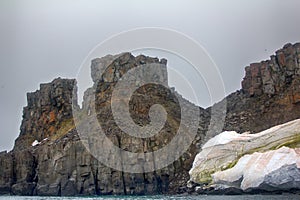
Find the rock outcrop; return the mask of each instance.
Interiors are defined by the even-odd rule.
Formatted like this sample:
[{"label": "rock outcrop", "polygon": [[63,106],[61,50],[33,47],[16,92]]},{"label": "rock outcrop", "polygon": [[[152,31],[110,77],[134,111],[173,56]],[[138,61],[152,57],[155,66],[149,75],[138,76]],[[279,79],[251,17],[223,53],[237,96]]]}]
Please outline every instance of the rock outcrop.
[{"label": "rock outcrop", "polygon": [[[260,63],[254,63],[249,66],[245,68],[246,74],[245,78],[242,82],[242,87],[245,92],[246,93],[252,96],[264,94],[274,95],[275,94],[279,94],[292,84],[292,90],[297,90],[294,92],[299,92],[299,87],[295,82],[295,78],[300,75],[300,42],[294,45],[290,44],[286,44],[282,49],[277,51],[275,55],[271,56],[271,59]],[[300,102],[300,97],[291,93],[288,99],[294,103]]]},{"label": "rock outcrop", "polygon": [[[125,53],[112,60],[110,56],[99,59],[92,60],[92,74],[96,74],[103,71],[103,62],[106,66],[110,62],[102,76],[94,76],[94,86],[86,92],[84,99],[83,113],[87,113],[86,119],[88,122],[93,112],[96,112],[98,121],[104,131],[105,136],[111,140],[114,145],[124,150],[135,153],[147,153],[152,152],[164,147],[170,142],[177,132],[180,122],[181,112],[178,98],[182,98],[172,90],[168,88],[167,72],[165,59],[150,58],[142,55],[135,57],[129,53]],[[134,173],[122,172],[106,167],[99,163],[93,167],[98,172],[95,178],[97,187],[97,193],[102,194],[146,194],[169,193],[175,193],[179,187],[185,183],[188,178],[188,174],[184,169],[189,167],[193,158],[193,154],[187,153],[170,165],[152,172],[145,172],[141,169],[142,173]],[[150,122],[149,114],[151,106],[155,104],[162,105],[168,115],[165,124],[158,134],[148,138],[141,138],[133,137],[127,134],[117,125],[112,112],[111,104],[114,103],[112,97],[112,93],[116,91],[117,83],[125,79],[124,75],[131,72],[139,66],[150,65],[157,66],[156,70],[136,71],[134,80],[127,80],[130,85],[124,85],[118,90],[123,94],[129,92],[128,88],[139,85],[139,78],[146,82],[152,80],[162,85],[148,84],[138,88],[132,95],[129,102],[130,118],[137,124],[145,126]],[[104,141],[97,139],[99,130],[90,121],[89,127],[85,127],[86,123],[82,123],[84,129],[89,129],[89,137],[98,145],[105,146]],[[180,99],[189,107],[199,109],[184,99]],[[92,96],[95,96],[96,105],[93,107]],[[121,163],[130,163],[132,160],[122,160]],[[114,157],[113,152],[107,152],[109,157]],[[120,110],[126,105],[116,108],[120,112],[127,112]],[[200,123],[204,124],[206,119],[204,116]],[[142,156],[138,160],[142,162],[146,159]],[[173,156],[160,154],[161,159],[167,156]],[[199,131],[199,135],[204,135],[204,131]],[[122,103],[123,100],[115,99]],[[195,149],[195,143],[191,146]],[[209,114],[202,109],[203,113]],[[122,158],[121,153],[118,157]]]},{"label": "rock outcrop", "polygon": [[10,194],[11,188],[11,186],[14,181],[13,179],[14,175],[13,171],[14,169],[12,154],[13,153],[1,152],[0,155],[0,171],[1,169],[0,178],[0,193],[1,195],[6,194]]},{"label": "rock outcrop", "polygon": [[[166,146],[178,131],[181,114],[178,98],[187,106],[201,111],[203,118],[199,123],[205,128],[208,112],[190,103],[168,87],[166,63],[165,59],[147,57],[142,55],[135,57],[129,53],[125,53],[115,56],[110,56],[94,59],[92,63],[92,77],[95,84],[85,92],[82,110],[77,105],[76,96],[72,96],[74,87],[76,93],[76,80],[56,79],[48,84],[42,84],[40,90],[28,94],[28,105],[24,109],[23,121],[21,127],[21,135],[17,138],[14,150],[9,153],[3,153],[0,157],[0,168],[6,175],[0,178],[0,193],[9,193],[17,195],[52,195],[56,196],[122,194],[149,194],[176,193],[179,187],[184,186],[189,177],[187,169],[191,167],[193,156],[196,152],[196,142],[191,145],[190,150],[173,163],[161,169],[154,170],[153,172],[135,173],[124,172],[108,167],[95,158],[82,142],[83,137],[78,134],[75,124],[72,108],[77,110],[80,118],[78,123],[86,126],[91,140],[98,135],[98,131],[95,127],[91,118],[92,114],[96,111],[97,121],[105,132],[105,136],[121,149],[132,152],[152,152]],[[151,106],[155,104],[162,104],[168,115],[165,124],[159,134],[149,138],[136,138],[125,134],[116,124],[111,108],[112,94],[116,85],[126,73],[138,66],[150,64],[157,65],[158,67],[152,77],[163,85],[147,84],[134,92],[129,102],[130,116],[136,124],[145,126],[150,122],[149,114]],[[149,78],[151,71],[141,72],[140,76],[145,75]],[[106,145],[93,140],[95,145]],[[204,134],[204,130],[199,131],[199,137]],[[121,88],[120,92],[125,92],[128,88]],[[135,80],[131,85],[139,85]],[[161,157],[172,156],[160,154]],[[115,157],[112,153],[108,156]]]},{"label": "rock outcrop", "polygon": [[[141,55],[136,57],[128,53],[94,59],[91,63],[91,74],[94,85],[84,93],[82,109],[77,104],[76,89],[76,80],[59,78],[47,84],[41,84],[40,89],[27,95],[28,104],[24,109],[20,135],[16,140],[13,151],[0,153],[0,194],[31,195],[92,195],[115,194],[157,194],[166,193],[171,194],[188,192],[186,184],[190,177],[188,172],[192,165],[194,158],[201,149],[204,139],[208,139],[219,133],[213,127],[209,134],[206,134],[210,123],[210,116],[211,108],[205,109],[199,108],[184,99],[167,85],[167,61],[163,59],[153,58]],[[300,118],[300,102],[296,99],[300,96],[299,81],[299,44],[287,45],[268,61],[246,67],[246,75],[242,84],[243,88],[227,97],[227,115],[223,130],[233,130],[241,133],[246,131],[256,133],[276,125]],[[136,173],[124,172],[108,167],[102,163],[88,151],[82,137],[78,132],[78,126],[72,108],[76,110],[79,118],[79,124],[85,128],[95,142],[98,129],[93,126],[92,116],[97,116],[97,121],[101,126],[106,137],[114,144],[123,150],[138,153],[149,153],[165,147],[174,137],[179,127],[182,113],[179,102],[183,103],[188,108],[199,109],[199,126],[196,135],[189,148],[184,154],[164,168],[155,170],[151,172]],[[119,99],[113,99],[112,94],[118,82],[124,80],[126,74],[137,67],[151,64],[160,66],[158,76],[148,76],[162,83],[163,87],[153,84],[146,84],[133,92],[128,105],[132,121],[140,126],[148,126],[153,120],[159,123],[162,119],[151,116],[152,106],[156,104],[162,105],[167,113],[166,122],[159,133],[148,138],[138,138],[127,134],[116,124],[110,104]],[[133,81],[130,86],[139,86],[139,82]],[[175,156],[162,154],[162,158]],[[190,124],[197,120],[190,117]],[[120,92],[127,91],[127,88],[121,88]],[[181,148],[184,141],[176,145]],[[140,161],[146,159],[141,157]]]},{"label": "rock outcrop", "polygon": [[64,134],[67,128],[74,127],[72,112],[72,105],[77,105],[77,99],[75,96],[73,99],[73,94],[74,86],[76,90],[76,79],[64,79],[58,78],[49,83],[39,85],[41,89],[31,93],[27,93],[27,100],[28,104],[23,110],[23,118],[22,123],[20,129],[20,136],[16,139],[15,143],[14,150],[21,150],[30,147],[34,140],[40,141],[46,138],[51,137],[60,137],[59,134]]},{"label": "rock outcrop", "polygon": [[249,131],[252,133],[260,132],[274,126],[291,121],[300,117],[300,104],[299,100],[300,90],[300,77],[299,73],[300,67],[300,43],[293,44],[295,45],[288,44],[283,47],[283,49],[277,51],[275,55],[271,56],[270,60],[252,64],[245,69],[246,74],[242,83],[242,89],[226,97],[227,103],[227,112],[224,130],[235,131],[241,133]]}]

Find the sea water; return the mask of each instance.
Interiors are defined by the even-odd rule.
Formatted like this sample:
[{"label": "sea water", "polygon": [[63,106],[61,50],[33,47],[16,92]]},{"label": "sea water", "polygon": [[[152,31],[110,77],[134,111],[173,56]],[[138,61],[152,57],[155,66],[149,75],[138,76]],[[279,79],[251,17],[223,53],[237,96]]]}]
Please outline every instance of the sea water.
[{"label": "sea water", "polygon": [[90,200],[142,200],[300,200],[300,195],[247,195],[223,196],[221,195],[217,196],[213,195],[203,195],[195,196],[191,195],[189,196],[119,196],[85,197],[33,197],[11,196],[0,196],[0,200],[55,200]]}]

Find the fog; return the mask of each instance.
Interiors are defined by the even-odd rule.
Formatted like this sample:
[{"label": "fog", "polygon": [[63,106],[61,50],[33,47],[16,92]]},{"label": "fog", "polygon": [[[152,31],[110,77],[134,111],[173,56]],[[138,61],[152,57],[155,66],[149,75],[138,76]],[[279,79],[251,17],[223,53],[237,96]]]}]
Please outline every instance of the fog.
[{"label": "fog", "polygon": [[[49,82],[58,77],[75,78],[84,59],[95,46],[111,36],[130,29],[145,27],[158,27],[176,30],[192,38],[204,47],[218,67],[224,82],[226,95],[240,88],[240,82],[244,75],[244,67],[251,63],[267,59],[286,43],[292,43],[300,41],[299,11],[300,5],[300,0],[228,0],[224,1],[216,0],[142,0],[109,0],[105,1],[97,0],[47,0],[43,1],[33,0],[0,0],[0,89],[1,93],[0,104],[0,151],[12,149],[15,139],[18,135],[22,117],[22,110],[26,103],[26,93],[37,90],[40,83]],[[158,53],[158,57],[163,56],[168,57],[170,65],[177,66],[184,64],[174,57]],[[180,89],[181,83],[179,78],[175,75],[170,78],[170,85]],[[198,94],[205,90],[202,82],[194,80],[195,87],[199,89]],[[212,102],[204,97],[203,101],[198,104],[203,107],[208,107]],[[185,73],[187,79],[193,79],[191,74]],[[190,100],[189,94],[182,94]],[[152,52],[144,52],[150,54],[156,54]]]}]

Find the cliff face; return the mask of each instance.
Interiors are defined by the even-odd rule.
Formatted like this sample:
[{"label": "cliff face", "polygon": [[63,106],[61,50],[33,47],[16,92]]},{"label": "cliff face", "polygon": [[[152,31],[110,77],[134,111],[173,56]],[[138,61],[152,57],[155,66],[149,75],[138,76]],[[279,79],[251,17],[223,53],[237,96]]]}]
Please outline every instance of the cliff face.
[{"label": "cliff face", "polygon": [[226,97],[227,101],[227,111],[226,122],[224,130],[234,131],[242,133],[248,131],[255,133],[286,122],[299,118],[300,114],[300,103],[299,99],[300,89],[300,42],[294,45],[290,44],[285,45],[282,49],[277,51],[275,55],[271,56],[270,60],[252,64],[244,69],[246,73],[242,83],[242,89]]},{"label": "cliff face", "polygon": [[266,94],[272,95],[279,94],[283,92],[290,87],[291,92],[289,98],[292,103],[296,103],[300,101],[299,96],[294,94],[293,92],[299,92],[299,88],[295,81],[300,74],[300,43],[294,45],[290,44],[286,44],[282,49],[277,51],[275,55],[271,56],[271,59],[260,63],[254,63],[249,66],[245,68],[246,74],[245,78],[242,82],[242,87],[246,94],[248,94],[252,96]]},{"label": "cliff face", "polygon": [[40,141],[46,138],[50,137],[54,137],[60,134],[60,129],[65,129],[69,126],[73,126],[72,113],[72,101],[74,101],[75,106],[77,103],[75,98],[72,100],[73,95],[73,89],[76,85],[76,79],[65,79],[57,78],[50,83],[42,84],[40,86],[40,90],[27,94],[27,100],[28,104],[23,110],[23,118],[22,123],[20,129],[20,136],[16,139],[15,143],[14,150],[21,150],[30,147],[33,141],[36,140]]},{"label": "cliff face", "polygon": [[[23,121],[21,127],[21,134],[16,140],[15,148],[12,152],[0,154],[0,169],[4,171],[0,177],[0,193],[10,193],[20,195],[84,195],[117,194],[151,194],[174,193],[189,180],[188,170],[191,166],[192,161],[196,151],[196,142],[192,144],[190,150],[173,163],[163,168],[152,172],[136,173],[125,173],[106,166],[97,160],[84,146],[76,130],[72,114],[72,101],[77,101],[71,97],[76,80],[55,79],[52,83],[41,85],[40,90],[28,94],[28,105],[24,109]],[[178,98],[188,106],[199,109],[195,106],[182,98],[174,91],[167,87],[167,80],[166,60],[141,56],[134,57],[129,52],[115,56],[108,56],[93,60],[91,69],[94,85],[85,92],[82,110],[77,107],[77,102],[73,102],[80,115],[80,124],[87,125],[89,136],[93,141],[93,136],[98,134],[91,119],[92,112],[96,112],[97,120],[104,131],[106,137],[121,149],[132,152],[139,153],[153,152],[167,145],[177,132],[180,123],[181,113]],[[164,87],[153,84],[148,84],[134,92],[129,104],[131,118],[137,124],[145,126],[150,122],[148,114],[152,105],[157,104],[163,105],[168,115],[165,124],[159,134],[146,139],[133,137],[124,133],[116,124],[111,111],[112,93],[117,84],[126,73],[140,65],[157,64],[160,68],[154,78],[163,83]],[[205,109],[200,109],[203,117],[200,123],[204,127],[209,114]],[[199,137],[204,135],[204,128],[199,133]],[[39,141],[36,146],[31,146],[35,140]],[[161,158],[173,155],[160,154]],[[95,145],[106,145],[101,143],[94,142]],[[102,68],[106,68],[105,72],[101,74]],[[125,87],[120,91],[126,91]],[[112,158],[117,155],[111,154]],[[133,85],[138,84],[134,81]],[[91,101],[94,97],[95,102]]]},{"label": "cliff face", "polygon": [[[168,114],[165,124],[159,134],[146,139],[133,137],[124,133],[115,123],[110,106],[112,99],[112,92],[117,83],[129,71],[140,65],[151,64],[161,65],[161,76],[155,77],[167,86],[166,60],[141,56],[135,57],[128,53],[118,55],[94,59],[91,65],[92,78],[95,84],[85,92],[82,110],[77,107],[76,97],[72,98],[73,89],[76,84],[76,80],[56,79],[50,83],[41,85],[39,91],[27,94],[28,104],[24,109],[20,135],[16,140],[14,150],[8,153],[0,153],[0,194],[9,193],[21,195],[83,195],[106,194],[142,194],[181,193],[186,191],[186,184],[189,179],[188,172],[196,155],[199,151],[210,121],[210,108],[206,110],[199,108],[200,118],[198,132],[192,144],[186,153],[165,168],[143,173],[126,173],[105,166],[89,153],[81,141],[75,126],[72,113],[72,102],[79,111],[81,118],[92,136],[98,132],[91,124],[92,112],[96,112],[97,119],[104,131],[105,136],[121,149],[132,152],[151,152],[163,148],[171,141],[179,127],[182,112],[178,103],[181,100],[187,107],[195,108],[195,106],[182,98],[173,90],[167,87],[161,87],[149,84],[136,90],[129,102],[130,116],[135,123],[145,127],[150,121],[148,114],[151,106],[158,103],[162,105]],[[227,96],[227,115],[224,130],[235,130],[239,132],[249,131],[256,132],[300,117],[299,103],[297,99],[300,94],[299,84],[299,44],[287,45],[269,61],[247,67],[242,90]],[[39,141],[39,145],[31,146],[35,140]],[[160,157],[174,156],[167,154]],[[91,101],[94,96],[95,104]],[[101,73],[105,67],[105,73]]]}]

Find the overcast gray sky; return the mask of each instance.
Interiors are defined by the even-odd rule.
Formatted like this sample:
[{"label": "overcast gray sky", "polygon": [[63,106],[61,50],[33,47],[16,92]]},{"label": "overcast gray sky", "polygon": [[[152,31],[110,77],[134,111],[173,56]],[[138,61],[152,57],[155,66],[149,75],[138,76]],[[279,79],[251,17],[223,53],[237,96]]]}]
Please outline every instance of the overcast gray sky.
[{"label": "overcast gray sky", "polygon": [[[266,59],[276,50],[288,42],[294,43],[300,40],[300,0],[183,0],[102,0],[44,0],[0,0],[0,108],[1,112],[0,119],[0,150],[10,150],[19,132],[23,108],[26,104],[26,93],[38,89],[41,82],[49,82],[57,76],[72,78],[76,76],[79,66],[92,48],[107,38],[122,31],[142,27],[159,27],[177,30],[193,38],[206,49],[218,67],[224,80],[226,92],[228,94],[240,88],[240,82],[244,74],[244,67],[250,63]],[[176,84],[176,80],[172,84]]]}]

